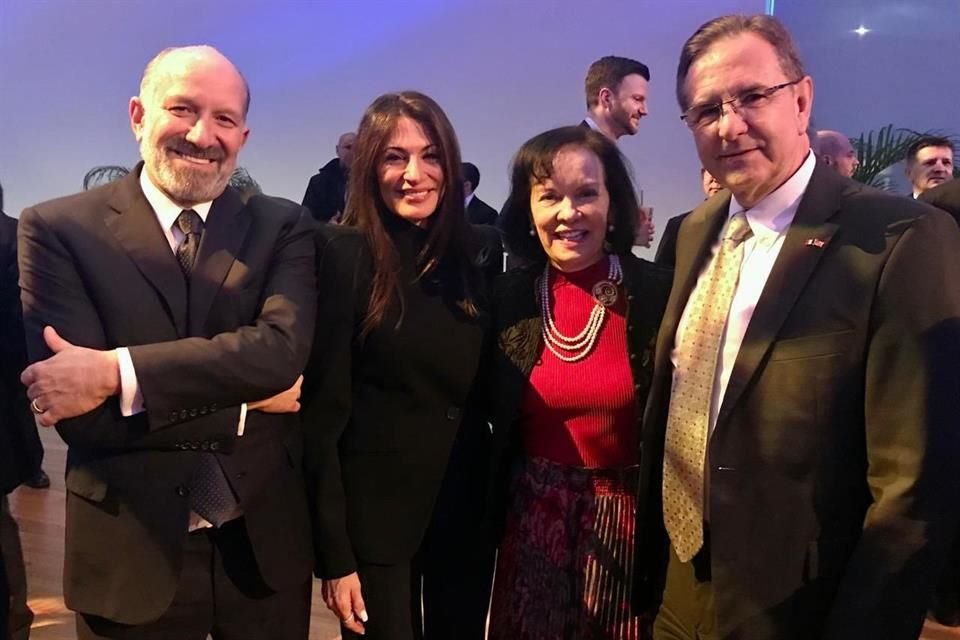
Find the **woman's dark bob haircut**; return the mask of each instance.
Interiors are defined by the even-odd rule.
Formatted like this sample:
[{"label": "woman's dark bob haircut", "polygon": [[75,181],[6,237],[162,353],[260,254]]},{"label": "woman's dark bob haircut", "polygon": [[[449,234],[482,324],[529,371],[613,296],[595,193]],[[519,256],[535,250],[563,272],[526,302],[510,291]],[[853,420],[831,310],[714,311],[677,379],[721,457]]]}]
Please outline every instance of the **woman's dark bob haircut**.
[{"label": "woman's dark bob haircut", "polygon": [[636,198],[630,173],[621,154],[615,145],[602,135],[585,126],[567,126],[546,131],[532,138],[523,144],[513,159],[511,173],[511,190],[502,212],[501,224],[508,253],[543,265],[547,258],[538,236],[530,234],[533,224],[530,204],[532,186],[552,177],[554,160],[560,149],[570,146],[582,147],[594,153],[600,160],[604,171],[605,183],[610,199],[608,222],[614,229],[607,233],[605,247],[610,254],[624,255],[630,252],[634,243],[634,233],[639,206]]}]

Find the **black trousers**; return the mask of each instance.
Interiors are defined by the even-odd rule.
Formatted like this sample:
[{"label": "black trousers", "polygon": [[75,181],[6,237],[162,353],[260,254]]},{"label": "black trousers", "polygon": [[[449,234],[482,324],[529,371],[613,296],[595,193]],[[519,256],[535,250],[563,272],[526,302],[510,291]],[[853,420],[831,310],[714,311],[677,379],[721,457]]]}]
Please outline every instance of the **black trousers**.
[{"label": "black trousers", "polygon": [[[476,580],[476,573],[469,570],[457,571],[463,567],[462,559],[457,565],[423,567],[422,555],[411,562],[392,565],[361,564],[358,570],[364,602],[369,618],[362,636],[348,630],[341,625],[342,640],[467,640],[483,640],[490,590],[490,581],[482,583]],[[471,555],[465,547],[462,555]]]},{"label": "black trousers", "polygon": [[476,429],[460,428],[426,534],[417,553],[408,561],[389,566],[360,563],[358,572],[369,621],[365,625],[365,636],[359,636],[341,627],[343,639],[388,640],[484,640],[494,569],[494,550],[485,533],[481,513],[487,476],[489,432],[484,423]]},{"label": "black trousers", "polygon": [[[0,555],[3,559],[0,563],[0,638],[9,638],[13,640],[26,640],[29,636],[30,629],[34,616],[27,603],[27,589],[25,565],[19,537],[19,529],[9,509],[8,497],[4,495],[0,501]],[[9,632],[9,636],[2,635]]]},{"label": "black trousers", "polygon": [[[4,562],[0,562],[0,638],[6,639],[9,634],[9,617],[10,593],[7,575]],[[0,555],[3,555],[3,548],[2,541],[0,541]]]},{"label": "black trousers", "polygon": [[217,529],[206,529],[187,534],[182,569],[176,593],[170,607],[158,620],[143,625],[125,625],[91,615],[77,614],[77,635],[80,640],[205,640],[208,634],[215,640],[306,640],[308,636],[312,580],[282,592],[272,591],[264,582],[257,566],[242,517]]}]

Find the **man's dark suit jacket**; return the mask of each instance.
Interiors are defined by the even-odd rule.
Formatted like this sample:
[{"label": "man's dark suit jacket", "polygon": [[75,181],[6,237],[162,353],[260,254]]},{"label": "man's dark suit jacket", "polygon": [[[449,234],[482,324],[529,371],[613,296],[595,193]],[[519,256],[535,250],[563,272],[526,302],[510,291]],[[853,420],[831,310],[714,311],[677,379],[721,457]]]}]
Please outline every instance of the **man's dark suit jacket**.
[{"label": "man's dark suit jacket", "polygon": [[0,336],[0,442],[0,494],[7,494],[36,472],[42,450],[24,386],[20,382],[20,374],[27,364],[19,294],[16,249],[16,220],[0,212]]},{"label": "man's dark suit jacket", "polygon": [[655,263],[665,266],[673,268],[676,261],[676,244],[680,226],[682,222],[691,212],[687,212],[669,219],[663,232],[654,259]]},{"label": "man's dark suit jacket", "polygon": [[[482,457],[490,432],[470,396],[489,316],[474,318],[464,315],[442,290],[436,274],[418,280],[413,262],[422,247],[418,228],[398,218],[386,221],[401,256],[400,276],[405,300],[402,323],[397,329],[397,308],[390,310],[381,326],[361,336],[371,288],[373,259],[364,236],[354,228],[327,226],[320,231],[318,253],[321,300],[311,364],[305,376],[303,397],[307,471],[315,518],[316,575],[323,578],[341,577],[356,570],[358,563],[388,565],[409,562],[424,538],[458,431],[470,441],[473,455]],[[500,235],[491,228],[472,226],[470,254],[489,280],[500,269]],[[486,291],[474,291],[485,311]]]},{"label": "man's dark suit jacket", "polygon": [[[933,616],[938,622],[954,626],[960,626],[960,537],[954,543],[951,555],[944,559],[944,573],[938,586],[931,608]],[[960,179],[953,179],[920,195],[919,200],[927,202],[951,214],[960,225]]]},{"label": "man's dark suit jacket", "polygon": [[960,180],[956,178],[927,191],[920,195],[919,199],[935,206],[951,214],[960,225]]},{"label": "man's dark suit jacket", "polygon": [[470,223],[476,225],[489,225],[496,226],[498,218],[498,212],[492,207],[474,195],[466,209],[467,218]]},{"label": "man's dark suit jacket", "polygon": [[338,158],[334,158],[324,165],[310,180],[304,196],[302,204],[310,210],[317,221],[328,222],[336,215],[342,214],[345,209],[345,200],[347,176]]},{"label": "man's dark suit jacket", "polygon": [[[708,445],[710,558],[719,637],[756,640],[883,638],[887,640],[914,640],[919,634],[936,564],[954,528],[960,494],[960,429],[960,279],[960,233],[948,216],[925,205],[881,193],[834,174],[818,163],[747,329]],[[662,584],[669,543],[662,525],[662,463],[673,368],[670,358],[681,314],[728,213],[729,196],[713,198],[691,213],[680,231],[674,284],[657,343],[655,376],[644,427],[638,524],[636,596],[643,602],[657,599]]]},{"label": "man's dark suit jacket", "polygon": [[302,445],[296,416],[248,412],[244,436],[236,437],[240,403],[270,396],[291,386],[306,363],[315,316],[314,224],[300,206],[284,200],[255,195],[245,206],[230,187],[211,206],[189,289],[154,213],[139,187],[140,165],[127,178],[94,190],[44,203],[23,211],[19,238],[22,296],[29,354],[33,362],[50,356],[40,332],[50,324],[70,343],[100,349],[129,346],[146,411],[122,418],[116,395],[87,415],[59,422],[57,429],[68,445],[64,595],[68,608],[130,625],[156,620],[168,607],[177,587],[190,509],[188,485],[203,452],[215,452],[240,501],[256,562],[266,583],[276,590],[309,580],[312,560],[308,517],[300,467]]},{"label": "man's dark suit jacket", "polygon": [[[510,472],[514,463],[522,454],[521,430],[518,424],[524,394],[529,387],[530,375],[544,348],[540,307],[536,293],[537,283],[543,272],[543,265],[527,265],[502,274],[495,280],[493,302],[494,342],[489,345],[488,368],[484,377],[488,409],[493,426],[492,451],[487,506],[487,526],[494,543],[499,543],[505,516],[510,501],[509,488]],[[657,332],[670,290],[672,271],[628,254],[620,257],[624,280],[623,288],[627,297],[627,350],[622,356],[629,359],[636,393],[638,424],[643,413],[653,374],[653,349]]]}]

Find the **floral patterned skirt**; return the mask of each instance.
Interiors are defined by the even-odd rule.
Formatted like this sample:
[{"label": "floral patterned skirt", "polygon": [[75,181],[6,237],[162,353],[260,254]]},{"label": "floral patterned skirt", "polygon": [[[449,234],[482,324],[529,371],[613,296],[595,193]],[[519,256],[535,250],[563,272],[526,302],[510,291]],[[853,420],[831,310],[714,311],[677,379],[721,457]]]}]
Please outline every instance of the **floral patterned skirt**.
[{"label": "floral patterned skirt", "polygon": [[650,630],[653,616],[632,612],[631,599],[634,528],[638,466],[625,469],[585,469],[558,464],[542,458],[529,458],[519,464],[511,484],[511,502],[498,555],[490,619],[489,640],[641,640],[652,637]]}]

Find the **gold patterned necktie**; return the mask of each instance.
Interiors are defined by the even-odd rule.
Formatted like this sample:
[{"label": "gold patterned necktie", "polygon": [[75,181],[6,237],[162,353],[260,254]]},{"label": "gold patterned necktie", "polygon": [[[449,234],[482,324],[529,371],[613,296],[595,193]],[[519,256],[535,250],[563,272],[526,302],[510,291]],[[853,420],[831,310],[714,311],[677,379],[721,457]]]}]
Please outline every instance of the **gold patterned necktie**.
[{"label": "gold patterned necktie", "polygon": [[688,368],[675,380],[671,393],[665,440],[663,471],[663,516],[665,526],[678,557],[683,562],[687,562],[699,551],[703,543],[704,495],[704,469],[712,398],[719,351],[733,296],[737,287],[744,250],[743,243],[752,233],[743,211],[731,216],[723,229],[721,245],[706,271],[698,280],[688,302],[692,311],[677,348]]}]

